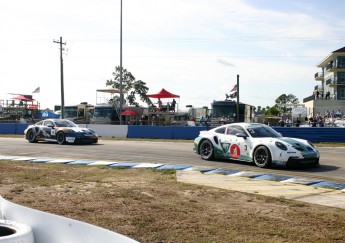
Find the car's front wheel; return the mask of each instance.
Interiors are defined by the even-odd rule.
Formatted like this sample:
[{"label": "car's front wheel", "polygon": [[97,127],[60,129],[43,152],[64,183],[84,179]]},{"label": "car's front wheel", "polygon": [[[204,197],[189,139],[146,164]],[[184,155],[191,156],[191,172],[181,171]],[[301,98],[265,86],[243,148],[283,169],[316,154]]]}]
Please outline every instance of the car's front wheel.
[{"label": "car's front wheel", "polygon": [[272,161],[270,152],[268,148],[264,146],[259,146],[259,147],[255,149],[253,156],[254,161],[257,166],[262,168],[270,166]]},{"label": "car's front wheel", "polygon": [[202,141],[199,148],[199,152],[201,156],[202,159],[207,160],[212,160],[214,157],[214,148],[212,142],[209,140],[207,139]]},{"label": "car's front wheel", "polygon": [[56,136],[56,137],[58,144],[62,145],[65,144],[65,134],[63,132],[59,132]]},{"label": "car's front wheel", "polygon": [[32,129],[28,131],[27,135],[27,139],[30,143],[34,143],[37,142],[36,137],[36,132]]}]

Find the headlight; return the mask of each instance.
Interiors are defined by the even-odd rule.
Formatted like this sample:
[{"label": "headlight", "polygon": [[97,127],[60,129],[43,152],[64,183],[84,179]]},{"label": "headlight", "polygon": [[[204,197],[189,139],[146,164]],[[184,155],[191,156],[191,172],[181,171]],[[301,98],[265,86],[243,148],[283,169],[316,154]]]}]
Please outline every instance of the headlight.
[{"label": "headlight", "polygon": [[275,145],[280,149],[285,151],[289,148],[285,147],[287,146],[282,143],[277,141],[276,140]]}]

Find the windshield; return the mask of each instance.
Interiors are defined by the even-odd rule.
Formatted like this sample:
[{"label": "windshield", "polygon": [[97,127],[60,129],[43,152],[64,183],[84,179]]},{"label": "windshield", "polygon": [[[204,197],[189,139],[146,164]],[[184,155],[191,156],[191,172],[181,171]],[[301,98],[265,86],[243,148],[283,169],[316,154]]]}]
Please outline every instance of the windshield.
[{"label": "windshield", "polygon": [[248,127],[247,130],[251,136],[255,138],[268,137],[282,137],[282,135],[270,127],[266,126],[254,126],[252,127]]},{"label": "windshield", "polygon": [[78,117],[78,107],[76,106],[72,107],[65,107],[64,114],[65,114],[65,118],[71,118]]},{"label": "windshield", "polygon": [[58,121],[55,121],[56,128],[57,127],[76,127],[76,125],[72,122],[68,120],[62,120]]},{"label": "windshield", "polygon": [[113,109],[110,107],[96,107],[94,111],[93,117],[98,118],[102,117],[107,118],[111,117],[111,116]]}]

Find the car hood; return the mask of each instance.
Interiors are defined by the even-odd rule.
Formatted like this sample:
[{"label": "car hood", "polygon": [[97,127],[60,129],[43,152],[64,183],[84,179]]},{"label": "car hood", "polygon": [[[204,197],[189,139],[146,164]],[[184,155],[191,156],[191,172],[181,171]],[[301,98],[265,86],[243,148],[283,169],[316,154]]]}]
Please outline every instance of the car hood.
[{"label": "car hood", "polygon": [[298,139],[285,137],[280,137],[282,138],[276,138],[279,142],[279,140],[289,144],[294,148],[300,151],[308,151],[313,150],[311,146],[312,145],[306,144],[306,141]]},{"label": "car hood", "polygon": [[93,132],[93,131],[87,128],[77,127],[68,127],[69,130],[72,130],[76,132]]}]

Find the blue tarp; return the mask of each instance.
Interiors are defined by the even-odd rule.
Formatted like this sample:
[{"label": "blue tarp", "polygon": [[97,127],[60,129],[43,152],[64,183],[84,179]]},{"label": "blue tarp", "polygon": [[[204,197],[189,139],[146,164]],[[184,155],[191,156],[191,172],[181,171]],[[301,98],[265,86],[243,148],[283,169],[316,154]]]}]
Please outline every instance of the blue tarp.
[{"label": "blue tarp", "polygon": [[60,118],[60,115],[58,115],[54,113],[52,113],[48,111],[45,111],[43,112],[36,115],[35,114],[35,118]]}]

